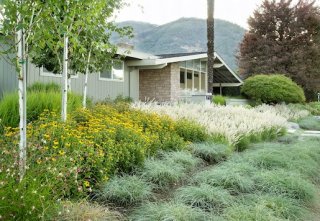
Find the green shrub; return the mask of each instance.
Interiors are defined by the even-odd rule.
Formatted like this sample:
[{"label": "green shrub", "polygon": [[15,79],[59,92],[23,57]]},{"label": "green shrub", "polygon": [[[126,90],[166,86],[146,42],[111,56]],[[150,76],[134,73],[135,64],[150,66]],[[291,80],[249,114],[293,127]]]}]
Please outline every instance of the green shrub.
[{"label": "green shrub", "polygon": [[175,194],[175,198],[177,201],[193,207],[197,207],[206,211],[213,211],[220,212],[226,207],[231,205],[233,198],[228,191],[223,189],[220,187],[213,187],[207,184],[201,184],[198,186],[191,186],[183,187],[178,189]]},{"label": "green shrub", "polygon": [[[51,189],[54,184],[54,180],[47,180],[44,174],[39,174],[39,171],[32,168],[28,170],[24,179],[20,182],[16,179],[18,174],[16,168],[5,169],[3,163],[0,167],[0,194],[1,198],[0,203],[0,214],[1,220],[51,220],[58,212],[58,207],[56,204],[57,197],[51,193]],[[49,178],[53,179],[53,177]]]},{"label": "green shrub", "polygon": [[[27,94],[27,112],[28,122],[36,120],[44,110],[54,111],[59,112],[61,108],[61,93],[52,91],[46,92],[41,91],[35,92],[37,91],[33,91]],[[0,102],[0,119],[2,119],[3,125],[7,126],[14,127],[18,126],[19,122],[19,116],[18,95],[18,93],[6,94]],[[78,108],[82,106],[82,100],[81,96],[76,95],[72,93],[69,93],[68,100],[68,112],[71,112]]]},{"label": "green shrub", "polygon": [[108,202],[111,202],[119,206],[123,206],[134,205],[148,199],[151,195],[152,187],[147,183],[140,178],[136,176],[131,176],[125,175],[127,176],[119,177],[115,176],[108,181],[102,186],[101,200]]},{"label": "green shrub", "polygon": [[311,102],[306,104],[307,109],[312,113],[310,114],[316,115],[320,115],[320,102]]},{"label": "green shrub", "polygon": [[163,221],[167,220],[174,221],[204,221],[211,220],[206,213],[196,208],[179,203],[168,202],[170,203],[149,203],[139,208],[130,216],[130,220],[137,221]]},{"label": "green shrub", "polygon": [[212,98],[212,102],[217,105],[226,105],[226,98],[220,95],[214,95]]},{"label": "green shrub", "polygon": [[244,94],[250,98],[265,103],[279,103],[283,102],[288,103],[302,103],[306,101],[302,88],[299,86],[289,78],[282,75],[274,74],[272,75],[257,75],[249,78],[245,80],[244,84],[241,90],[243,94]]},{"label": "green shrub", "polygon": [[181,120],[177,120],[176,123],[175,129],[177,132],[179,136],[183,137],[185,141],[196,142],[200,142],[204,141],[208,139],[208,135],[204,126],[202,126],[195,122],[185,119],[179,119]]},{"label": "green shrub", "polygon": [[61,86],[53,82],[49,83],[34,82],[31,86],[27,87],[27,92],[59,92],[61,91]]},{"label": "green shrub", "polygon": [[213,163],[217,163],[222,161],[226,159],[231,154],[231,150],[227,145],[223,144],[203,143],[199,144],[194,144],[191,146],[193,154],[196,156],[201,158],[207,162],[212,164]]},{"label": "green shrub", "polygon": [[302,129],[311,130],[316,130],[320,131],[320,119],[318,119],[313,116],[310,116],[299,120],[298,125],[299,123],[299,125]]}]

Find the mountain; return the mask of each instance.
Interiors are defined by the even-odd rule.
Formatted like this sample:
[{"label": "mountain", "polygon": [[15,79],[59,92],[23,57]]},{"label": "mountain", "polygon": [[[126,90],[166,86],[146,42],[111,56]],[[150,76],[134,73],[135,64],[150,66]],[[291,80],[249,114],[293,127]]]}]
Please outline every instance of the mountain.
[{"label": "mountain", "polygon": [[[131,21],[122,22],[118,24],[120,27],[127,26],[131,26],[135,35],[134,39],[126,39],[128,38],[120,39],[117,35],[112,36],[112,42],[116,43],[123,42],[134,45],[135,49],[154,54],[181,53],[186,52],[205,52],[207,49],[206,24],[206,20],[194,18],[181,18],[181,19],[159,26],[147,23]],[[215,49],[222,57],[225,61],[233,70],[237,70],[237,65],[235,56],[238,50],[238,47],[245,33],[245,29],[237,25],[224,20],[215,19]]]}]

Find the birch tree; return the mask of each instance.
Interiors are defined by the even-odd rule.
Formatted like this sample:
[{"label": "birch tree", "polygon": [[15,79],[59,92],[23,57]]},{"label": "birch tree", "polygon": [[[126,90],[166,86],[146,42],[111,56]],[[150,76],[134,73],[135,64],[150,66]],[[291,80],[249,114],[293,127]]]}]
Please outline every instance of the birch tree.
[{"label": "birch tree", "polygon": [[34,34],[35,26],[40,20],[41,8],[39,8],[39,2],[32,0],[23,0],[17,1],[3,0],[1,14],[2,23],[0,41],[5,47],[0,48],[0,55],[5,56],[7,61],[11,63],[16,67],[18,80],[19,114],[20,118],[19,129],[20,133],[19,150],[19,172],[20,180],[22,180],[25,174],[27,157],[27,138],[26,134],[27,126],[26,101],[27,97],[26,90],[27,65],[28,57],[28,46],[30,41],[30,37]]},{"label": "birch tree", "polygon": [[110,64],[110,60],[117,50],[113,45],[108,42],[112,31],[123,33],[124,29],[118,28],[113,22],[108,20],[111,16],[115,9],[119,9],[122,5],[122,0],[84,0],[80,1],[74,0],[62,1],[53,0],[49,1],[50,6],[47,15],[48,22],[43,24],[51,24],[49,33],[45,28],[42,34],[46,36],[46,41],[38,47],[37,53],[34,54],[33,60],[36,65],[45,67],[50,71],[57,73],[63,73],[62,106],[61,117],[64,122],[67,118],[67,79],[70,78],[69,69],[74,72],[87,73],[94,71],[101,70],[103,65]]}]

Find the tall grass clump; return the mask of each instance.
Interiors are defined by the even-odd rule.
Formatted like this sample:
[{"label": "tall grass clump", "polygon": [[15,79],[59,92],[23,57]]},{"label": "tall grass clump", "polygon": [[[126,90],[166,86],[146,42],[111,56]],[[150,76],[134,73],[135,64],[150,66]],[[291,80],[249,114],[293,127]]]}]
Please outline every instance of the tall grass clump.
[{"label": "tall grass clump", "polygon": [[130,220],[137,221],[162,221],[166,220],[175,221],[206,221],[210,219],[206,213],[197,208],[192,207],[181,203],[168,202],[164,203],[148,203],[143,206],[139,208],[130,216]]},{"label": "tall grass clump", "polygon": [[68,201],[62,202],[62,208],[60,212],[55,216],[54,220],[61,221],[86,221],[90,220],[97,221],[120,221],[125,220],[123,216],[120,213],[112,211],[111,210],[100,205],[96,203],[90,202],[90,203],[86,201],[83,200],[78,202],[74,202]]},{"label": "tall grass clump", "polygon": [[202,159],[211,164],[214,163],[218,163],[222,161],[227,159],[231,154],[232,153],[231,149],[228,145],[224,144],[204,143],[199,143],[197,144],[192,144],[191,148],[193,155],[194,155]]},{"label": "tall grass clump", "polygon": [[201,184],[198,186],[189,186],[180,188],[176,191],[175,196],[176,201],[189,205],[193,207],[197,207],[206,211],[210,211],[221,212],[225,208],[231,205],[233,201],[233,198],[228,191],[219,187],[214,187],[207,184]]},{"label": "tall grass clump", "polygon": [[118,206],[124,206],[135,205],[139,203],[148,199],[152,194],[152,186],[140,178],[136,176],[130,176],[126,175],[121,177],[116,176],[112,178],[104,184],[102,188],[100,197],[102,201],[106,202],[113,203]]},{"label": "tall grass clump", "polygon": [[53,82],[47,83],[36,82],[29,86],[27,88],[27,92],[56,92],[60,92],[61,88],[62,87],[58,84]]},{"label": "tall grass clump", "polygon": [[[54,111],[59,112],[61,108],[61,92],[51,91],[46,92],[40,91],[32,91],[28,93],[27,106],[27,117],[29,122],[36,120],[44,110]],[[0,103],[0,119],[2,119],[3,125],[7,126],[14,127],[18,126],[19,122],[18,95],[17,93],[12,93],[4,96]],[[81,96],[71,93],[70,93],[68,97],[68,112],[73,111],[81,106]]]}]

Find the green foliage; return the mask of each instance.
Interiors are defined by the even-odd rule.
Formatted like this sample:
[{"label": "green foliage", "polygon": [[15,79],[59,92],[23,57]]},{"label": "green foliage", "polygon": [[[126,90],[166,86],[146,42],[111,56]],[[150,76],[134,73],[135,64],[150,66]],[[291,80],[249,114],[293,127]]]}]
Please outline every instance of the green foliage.
[{"label": "green foliage", "polygon": [[218,95],[214,95],[212,98],[212,102],[217,105],[226,105],[226,98],[224,96]]},{"label": "green foliage", "polygon": [[311,113],[311,114],[316,115],[320,115],[320,102],[309,102],[311,103],[307,103],[306,106]]},{"label": "green foliage", "polygon": [[152,187],[147,183],[140,178],[136,176],[130,176],[126,175],[126,176],[119,177],[115,176],[105,183],[102,188],[101,199],[106,202],[110,202],[115,204],[119,206],[135,205],[141,202],[150,198],[151,194]]},{"label": "green foliage", "polygon": [[[27,117],[29,122],[36,120],[44,110],[55,111],[59,112],[61,108],[61,93],[58,91],[51,91],[50,87],[52,88],[50,85],[46,88],[50,91],[46,92],[42,91],[43,87],[39,92],[34,86],[28,94],[27,105]],[[0,103],[0,119],[2,119],[3,125],[7,126],[14,127],[18,126],[19,122],[18,98],[18,94],[12,93],[4,96]],[[71,112],[80,107],[81,107],[81,96],[71,93],[70,92],[68,100],[68,111]]]},{"label": "green foliage", "polygon": [[199,144],[192,144],[191,148],[194,155],[201,158],[207,162],[211,164],[214,163],[218,163],[226,159],[227,159],[227,157],[231,155],[231,148],[224,144],[205,143],[201,143]]},{"label": "green foliage", "polygon": [[140,208],[134,212],[130,218],[130,220],[137,221],[153,221],[157,220],[184,221],[206,221],[210,219],[206,213],[197,208],[193,208],[184,204],[178,203],[168,202],[170,203],[148,203]]},{"label": "green foliage", "polygon": [[[0,215],[2,220],[49,220],[56,215],[59,209],[56,204],[57,197],[51,194],[51,189],[54,184],[54,180],[52,176],[47,180],[45,175],[40,173],[37,169],[31,168],[27,171],[26,175],[20,183],[16,178],[18,173],[17,168],[11,168],[3,172],[4,166],[3,163],[0,167],[0,194],[1,198],[0,203]],[[12,163],[12,161],[8,161],[5,163]],[[0,154],[4,157],[1,151]]]},{"label": "green foliage", "polygon": [[276,104],[274,103],[279,103],[283,102],[288,103],[301,103],[305,102],[305,98],[304,93],[301,87],[300,87],[294,82],[289,78],[288,78],[283,75],[274,74],[272,75],[256,75],[245,80],[245,82],[241,90],[243,94],[244,94],[250,98],[261,102],[270,104],[271,103]]},{"label": "green foliage", "polygon": [[176,121],[176,130],[179,136],[183,137],[185,141],[196,142],[200,142],[204,141],[208,139],[208,135],[206,131],[206,128],[195,122],[185,119],[181,119]]},{"label": "green foliage", "polygon": [[313,116],[311,116],[301,119],[298,121],[299,125],[302,129],[311,130],[316,130],[320,131],[320,119],[318,119]]},{"label": "green foliage", "polygon": [[197,207],[203,210],[207,211],[211,211],[220,212],[226,207],[232,205],[233,198],[228,191],[225,190],[220,187],[213,187],[207,184],[201,184],[198,186],[189,186],[180,188],[176,191],[175,195],[175,199],[179,202],[192,206],[193,208]]}]

